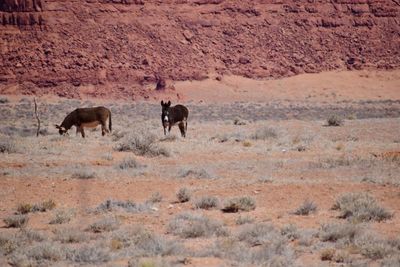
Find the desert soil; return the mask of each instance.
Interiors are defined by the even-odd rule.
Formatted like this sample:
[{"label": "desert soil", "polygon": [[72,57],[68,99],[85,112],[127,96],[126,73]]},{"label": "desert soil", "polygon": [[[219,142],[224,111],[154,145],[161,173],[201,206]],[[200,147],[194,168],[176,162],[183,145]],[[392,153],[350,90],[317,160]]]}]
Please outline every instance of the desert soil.
[{"label": "desert soil", "polygon": [[[256,266],[262,263],[255,258],[237,258],[214,247],[214,254],[206,250],[216,242],[238,242],[238,234],[246,226],[256,224],[269,224],[279,231],[289,225],[294,225],[298,234],[297,238],[286,240],[283,246],[292,252],[272,255],[281,257],[281,264],[293,266],[334,266],[354,264],[379,265],[395,260],[393,254],[385,254],[381,257],[367,257],[362,249],[333,242],[323,242],[318,234],[325,223],[345,224],[348,220],[339,218],[340,212],[331,208],[340,196],[351,193],[363,192],[373,197],[381,207],[393,214],[392,218],[380,221],[350,222],[384,240],[397,239],[400,234],[400,134],[400,76],[398,71],[382,72],[356,72],[333,72],[299,76],[277,80],[252,80],[231,76],[221,77],[220,81],[212,79],[201,82],[183,82],[175,84],[175,90],[157,94],[154,100],[139,102],[110,101],[103,99],[69,100],[47,96],[38,99],[42,125],[42,135],[36,138],[32,98],[21,96],[5,96],[0,107],[2,144],[11,142],[16,150],[12,153],[2,153],[0,160],[0,216],[1,220],[0,237],[15,235],[22,230],[7,228],[3,220],[17,212],[17,206],[24,203],[35,204],[51,199],[57,206],[49,211],[28,213],[29,220],[25,228],[45,235],[45,241],[32,241],[6,254],[3,245],[1,263],[6,265],[20,261],[63,265],[78,264],[69,258],[35,260],[31,254],[32,247],[42,242],[49,242],[66,250],[88,244],[99,247],[111,256],[98,262],[88,260],[85,264],[124,266],[134,259],[165,261],[172,265],[207,266]],[[112,237],[113,233],[132,226],[140,226],[157,235],[174,240],[186,248],[184,252],[157,258],[151,253],[136,256],[115,245]],[[71,129],[69,136],[59,136],[53,124],[60,123],[66,114],[75,108],[102,104],[109,107],[113,113],[113,133],[102,138],[100,130],[86,130],[87,138],[83,139]],[[229,236],[208,235],[190,239],[174,234],[170,227],[176,216],[187,212],[221,222]],[[169,137],[164,137],[159,117],[161,110],[159,99],[171,99],[175,105],[178,99],[190,109],[187,138],[180,138],[178,127],[173,127]],[[115,147],[132,142],[133,136],[154,137],[154,147],[160,151],[167,151],[168,155],[138,155],[138,151],[118,151]],[[247,196],[255,200],[255,210],[225,213],[220,209],[229,198]],[[77,244],[64,244],[57,240],[56,229],[70,229],[90,235],[90,239]],[[105,217],[116,217],[120,224],[118,229],[110,232],[92,233],[88,230],[90,224]],[[130,210],[119,208],[93,211],[108,200],[130,201],[143,206],[143,210]],[[196,200],[206,195],[219,198],[219,206],[209,210],[195,209]],[[321,261],[323,251],[330,248],[346,254],[344,261]],[[74,214],[69,222],[62,224],[48,224],[59,211],[70,211]],[[295,215],[294,211],[306,201],[312,201],[318,209],[309,215]],[[190,191],[191,199],[184,203],[178,202],[176,192],[184,187]],[[337,115],[344,121],[341,126],[328,128],[326,119],[332,115]],[[119,166],[128,158],[140,165],[132,168]],[[162,197],[161,202],[147,202],[157,191]],[[244,226],[236,223],[240,216],[252,221]],[[253,135],[257,133],[263,136],[257,139]]]}]

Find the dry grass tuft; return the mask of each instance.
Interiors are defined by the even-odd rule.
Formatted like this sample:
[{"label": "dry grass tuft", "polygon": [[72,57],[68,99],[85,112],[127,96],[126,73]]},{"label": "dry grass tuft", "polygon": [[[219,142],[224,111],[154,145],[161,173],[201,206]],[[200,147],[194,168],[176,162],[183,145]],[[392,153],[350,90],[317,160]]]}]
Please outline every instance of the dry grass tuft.
[{"label": "dry grass tuft", "polygon": [[20,228],[26,226],[27,222],[28,224],[29,217],[26,215],[21,215],[17,214],[19,215],[12,215],[3,219],[3,221],[5,224],[7,228]]},{"label": "dry grass tuft", "polygon": [[237,235],[237,240],[245,242],[251,246],[257,246],[267,244],[273,240],[277,242],[286,242],[286,240],[275,228],[275,227],[270,224],[256,224],[244,225],[241,229]]},{"label": "dry grass tuft", "polygon": [[200,209],[210,209],[217,208],[219,204],[219,201],[217,197],[209,196],[204,196],[196,200],[194,204],[195,208]]},{"label": "dry grass tuft", "polygon": [[377,221],[381,221],[389,219],[393,217],[393,213],[389,212],[384,208],[380,206],[373,197],[366,193],[348,193],[339,197],[334,205],[332,209],[341,211],[339,217],[348,219],[356,222]]},{"label": "dry grass tuft", "polygon": [[98,233],[107,232],[115,230],[119,227],[120,223],[118,219],[114,217],[105,217],[91,224],[87,229],[87,230],[92,232],[94,233]]},{"label": "dry grass tuft", "polygon": [[154,192],[146,202],[149,203],[157,203],[162,202],[163,198],[162,194],[159,192]]},{"label": "dry grass tuft", "polygon": [[343,239],[348,242],[352,242],[354,239],[361,231],[362,230],[358,225],[350,223],[340,224],[333,223],[331,224],[324,224],[322,225],[318,235],[320,239],[320,240],[325,242],[328,241],[335,242],[339,240],[343,240]]},{"label": "dry grass tuft", "polygon": [[120,151],[130,151],[138,155],[143,156],[148,156],[152,157],[157,156],[166,156],[166,157],[170,156],[170,152],[165,148],[160,146],[156,143],[157,139],[156,135],[143,130],[141,131],[135,132],[129,135],[124,137],[114,148],[115,150]]},{"label": "dry grass tuft", "polygon": [[2,137],[2,140],[0,140],[0,153],[9,153],[7,154],[16,153],[17,151],[17,150],[15,142],[9,139],[10,138],[4,139]]},{"label": "dry grass tuft", "polygon": [[124,249],[128,252],[130,257],[145,257],[161,255],[162,256],[171,255],[175,255],[180,254],[183,250],[181,244],[173,240],[169,240],[150,231],[146,229],[141,226],[129,226],[112,233],[111,240],[114,240],[114,242],[120,249]]},{"label": "dry grass tuft", "polygon": [[268,127],[264,127],[256,130],[250,137],[251,139],[256,140],[261,140],[276,139],[278,136],[277,130],[273,128]]},{"label": "dry grass tuft", "polygon": [[183,238],[188,238],[207,237],[215,235],[218,236],[225,236],[228,234],[227,231],[220,222],[211,219],[200,214],[190,213],[187,212],[176,215],[170,222],[168,228],[170,232]]},{"label": "dry grass tuft", "polygon": [[70,222],[73,217],[75,216],[75,211],[72,209],[61,209],[56,211],[54,217],[50,220],[49,224],[61,224]]},{"label": "dry grass tuft", "polygon": [[250,224],[254,222],[254,219],[248,216],[239,216],[235,221],[236,225],[239,225]]},{"label": "dry grass tuft", "polygon": [[330,116],[327,120],[327,126],[341,126],[343,124],[343,120],[337,115],[334,115]]},{"label": "dry grass tuft", "polygon": [[214,174],[213,176],[210,171],[203,168],[196,168],[190,167],[188,168],[184,168],[179,171],[178,177],[182,178],[189,177],[193,177],[201,179],[209,179],[213,178]]},{"label": "dry grass tuft", "polygon": [[135,169],[143,167],[140,163],[139,163],[133,158],[127,157],[129,158],[124,158],[117,166],[118,169],[124,170],[131,169]]},{"label": "dry grass tuft", "polygon": [[323,249],[320,253],[320,259],[323,261],[332,261],[334,257],[336,250],[332,248],[325,248],[327,249]]},{"label": "dry grass tuft", "polygon": [[87,234],[78,229],[74,228],[59,228],[54,230],[54,240],[59,241],[62,243],[78,243],[83,242],[88,240],[88,238]]},{"label": "dry grass tuft", "polygon": [[89,179],[96,178],[97,175],[96,174],[93,170],[86,168],[78,168],[80,169],[76,169],[72,175],[72,178],[79,179]]},{"label": "dry grass tuft", "polygon": [[136,203],[128,200],[129,201],[123,201],[109,199],[97,206],[94,210],[94,212],[101,213],[105,212],[118,211],[122,210],[122,211],[134,213],[146,212],[151,210],[151,202],[140,203]]},{"label": "dry grass tuft", "polygon": [[225,212],[230,212],[249,211],[254,210],[256,206],[255,200],[253,198],[246,196],[242,197],[238,197],[232,198],[227,200],[223,205],[222,211]]},{"label": "dry grass tuft", "polygon": [[308,215],[317,211],[317,206],[314,202],[309,200],[305,200],[301,206],[296,209],[293,213],[296,215]]},{"label": "dry grass tuft", "polygon": [[191,191],[189,189],[185,188],[180,188],[176,195],[179,202],[182,203],[189,201],[191,197]]},{"label": "dry grass tuft", "polygon": [[79,263],[83,263],[98,264],[105,262],[107,262],[111,259],[111,255],[110,250],[106,248],[99,244],[94,244],[96,245],[85,245],[68,251],[66,256],[68,260]]}]

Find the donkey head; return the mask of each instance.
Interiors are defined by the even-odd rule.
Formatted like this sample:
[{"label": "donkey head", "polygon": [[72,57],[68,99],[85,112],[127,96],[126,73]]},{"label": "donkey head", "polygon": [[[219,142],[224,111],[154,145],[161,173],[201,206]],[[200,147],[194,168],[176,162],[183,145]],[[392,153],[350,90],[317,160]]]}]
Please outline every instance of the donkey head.
[{"label": "donkey head", "polygon": [[59,130],[59,134],[62,135],[68,134],[67,131],[67,129],[63,127],[56,124],[55,123],[55,127]]},{"label": "donkey head", "polygon": [[165,102],[161,101],[162,111],[162,119],[163,123],[168,123],[169,121],[169,109],[171,105],[171,101],[168,101],[168,103],[163,103]]}]

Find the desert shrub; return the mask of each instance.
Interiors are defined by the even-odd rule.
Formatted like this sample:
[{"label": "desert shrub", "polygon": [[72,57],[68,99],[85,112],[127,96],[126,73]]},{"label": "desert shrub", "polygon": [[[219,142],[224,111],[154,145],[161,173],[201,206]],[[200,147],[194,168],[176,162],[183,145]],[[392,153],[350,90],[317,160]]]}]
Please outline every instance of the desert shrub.
[{"label": "desert shrub", "polygon": [[242,142],[242,145],[245,147],[250,147],[252,144],[250,141],[246,140]]},{"label": "desert shrub", "polygon": [[240,225],[249,224],[254,222],[254,219],[248,216],[239,216],[235,221],[236,225]]},{"label": "desert shrub", "polygon": [[190,168],[184,168],[179,171],[178,177],[182,178],[189,177],[189,176],[192,177],[203,179],[209,179],[215,176],[209,173],[211,172],[203,168],[194,168],[188,167]]},{"label": "desert shrub", "polygon": [[7,228],[19,228],[23,227],[27,224],[29,219],[27,215],[12,215],[10,216],[3,219],[3,220]]},{"label": "desert shrub", "polygon": [[59,224],[68,223],[75,215],[75,211],[72,209],[61,209],[56,211],[54,216],[50,221],[49,223],[52,224]]},{"label": "desert shrub", "polygon": [[188,238],[207,237],[215,235],[218,236],[222,236],[227,235],[227,232],[221,223],[217,221],[208,218],[200,214],[190,213],[187,212],[176,215],[170,222],[168,226],[168,230],[174,234],[179,236],[183,238]]},{"label": "desert shrub", "polygon": [[341,126],[343,124],[343,120],[337,115],[331,115],[327,120],[327,126]]},{"label": "desert shrub", "polygon": [[0,97],[0,104],[2,104],[9,103],[9,102],[8,98],[4,97]]},{"label": "desert shrub", "polygon": [[332,261],[335,254],[336,250],[332,248],[325,248],[327,249],[323,249],[320,253],[320,259],[323,261]]},{"label": "desert shrub", "polygon": [[302,152],[306,151],[307,147],[304,145],[298,145],[296,148],[297,151]]},{"label": "desert shrub", "polygon": [[111,258],[109,249],[106,248],[99,244],[94,244],[96,245],[84,245],[82,246],[68,251],[66,256],[68,260],[79,263],[83,263],[98,264],[104,262],[108,262]]},{"label": "desert shrub", "polygon": [[158,203],[162,201],[163,197],[161,193],[159,192],[154,192],[146,202],[149,203]]},{"label": "desert shrub", "polygon": [[19,244],[18,243],[14,238],[10,236],[0,235],[0,254],[7,255],[11,253],[18,248]]},{"label": "desert shrub", "polygon": [[294,240],[298,239],[300,235],[299,234],[298,230],[296,226],[292,224],[287,224],[289,225],[284,225],[281,229],[280,233],[284,236],[290,240]]},{"label": "desert shrub", "polygon": [[389,256],[394,255],[399,255],[400,250],[394,246],[388,241],[378,237],[374,234],[369,233],[369,234],[360,235],[355,239],[354,243],[359,249],[362,255],[368,258],[376,260],[377,259],[382,259]]},{"label": "desert shrub", "polygon": [[34,259],[37,261],[41,261],[45,260],[50,261],[59,261],[64,259],[65,258],[65,254],[62,248],[59,246],[53,243],[47,242],[43,242],[45,243],[40,243],[33,246],[26,251],[27,256],[32,259]]},{"label": "desert shrub", "polygon": [[112,133],[112,141],[118,141],[123,138],[123,137],[127,135],[127,132],[119,130],[114,130]]},{"label": "desert shrub", "polygon": [[9,139],[10,138],[5,139],[1,138],[0,143],[0,153],[9,153],[7,154],[16,153],[17,151],[15,142]]},{"label": "desert shrub", "polygon": [[361,229],[358,225],[353,224],[349,223],[341,224],[334,223],[330,224],[323,224],[320,229],[318,235],[321,241],[330,241],[335,242],[339,240],[343,239],[348,242],[352,242],[356,236],[360,233]]},{"label": "desert shrub", "polygon": [[185,188],[180,188],[176,195],[179,202],[181,203],[189,201],[191,197],[191,193],[189,189]]},{"label": "desert shrub", "polygon": [[131,169],[139,168],[143,166],[142,165],[138,163],[135,159],[131,158],[124,158],[118,165],[117,167],[122,170]]},{"label": "desert shrub", "polygon": [[383,260],[381,264],[381,267],[396,267],[400,266],[400,255],[395,255],[388,257]]},{"label": "desert shrub", "polygon": [[117,231],[112,233],[111,239],[119,243],[121,247],[119,248],[130,248],[127,250],[130,256],[139,257],[147,257],[160,255],[162,256],[171,255],[175,255],[180,254],[183,248],[179,243],[173,240],[169,240],[150,231],[141,226],[133,226],[129,227],[126,227]]},{"label": "desert shrub", "polygon": [[30,212],[46,212],[46,211],[54,209],[56,207],[56,203],[51,199],[38,203],[33,204],[33,205],[29,203],[22,203],[17,206],[17,214],[26,214]]},{"label": "desert shrub", "polygon": [[119,143],[113,148],[118,151],[129,151],[133,152],[138,155],[143,156],[170,156],[170,152],[165,148],[160,146],[156,143],[156,139],[157,139],[155,135],[146,131],[139,131],[141,132],[136,132],[129,135],[123,138],[120,143]]},{"label": "desert shrub", "polygon": [[232,238],[218,239],[208,251],[208,255],[216,257],[230,259],[244,264],[239,264],[239,266],[269,266],[273,267],[284,266],[294,266],[294,253],[287,244],[285,239],[281,237],[277,239],[271,239],[270,241],[258,246],[251,248],[247,245]]},{"label": "desert shrub", "polygon": [[349,193],[341,196],[337,199],[332,209],[341,211],[340,212],[339,218],[345,218],[359,222],[372,221],[381,221],[392,218],[393,214],[389,212],[384,208],[380,206],[373,197],[366,193]]},{"label": "desert shrub", "polygon": [[36,242],[40,242],[44,241],[48,239],[46,235],[42,232],[36,231],[31,229],[23,228],[17,233],[16,238],[20,243],[30,243],[35,241]]},{"label": "desert shrub", "polygon": [[79,179],[91,179],[96,177],[96,173],[94,171],[87,168],[77,168],[72,175],[72,178]]},{"label": "desert shrub", "polygon": [[238,126],[242,125],[246,125],[247,123],[247,121],[243,120],[240,118],[236,118],[233,120],[233,124],[236,125],[240,125]]},{"label": "desert shrub", "polygon": [[227,212],[228,212],[249,211],[254,210],[256,206],[255,200],[252,198],[248,196],[243,196],[245,197],[236,197],[226,200],[224,204],[223,205],[222,211]]},{"label": "desert shrub", "polygon": [[237,236],[237,240],[245,242],[251,246],[256,246],[260,245],[267,244],[273,240],[280,242],[287,242],[284,238],[275,228],[275,227],[269,224],[251,224],[242,226]]},{"label": "desert shrub", "polygon": [[196,200],[194,204],[195,208],[200,209],[208,209],[217,208],[219,204],[219,202],[218,198],[210,196],[204,196]]},{"label": "desert shrub", "polygon": [[296,215],[308,215],[311,213],[315,213],[317,209],[317,208],[316,204],[312,201],[308,200],[305,200],[293,213]]},{"label": "desert shrub", "polygon": [[28,203],[22,203],[17,206],[17,214],[26,214],[32,211],[32,205]]},{"label": "desert shrub", "polygon": [[309,246],[312,244],[314,235],[315,235],[315,230],[311,229],[304,229],[306,230],[299,231],[299,238],[298,244],[302,246]]},{"label": "desert shrub", "polygon": [[54,209],[56,207],[56,203],[51,199],[44,201],[40,203],[34,204],[32,207],[32,212],[37,212],[35,211],[44,212]]},{"label": "desert shrub", "polygon": [[75,228],[61,228],[54,230],[54,238],[56,241],[60,241],[62,243],[79,243],[87,240],[88,238],[86,234],[80,230]]},{"label": "desert shrub", "polygon": [[0,233],[0,256],[2,252],[5,256],[6,255],[10,254],[19,248],[26,244],[29,244],[33,242],[42,242],[46,240],[47,240],[47,236],[40,232],[29,229],[23,228],[16,232],[16,233],[11,235],[2,233],[1,235]]},{"label": "desert shrub", "polygon": [[256,140],[263,140],[274,139],[278,137],[278,133],[277,133],[276,129],[268,127],[258,128],[250,137],[251,139]]},{"label": "desert shrub", "polygon": [[131,201],[127,201],[113,200],[109,199],[104,202],[98,205],[94,210],[94,212],[100,212],[98,213],[114,211],[119,211],[121,210],[126,212],[137,213],[143,212],[150,211],[151,207],[151,203],[150,202],[140,203],[136,203]]},{"label": "desert shrub", "polygon": [[120,223],[118,219],[114,217],[105,217],[91,224],[87,229],[89,231],[96,233],[107,232],[115,230],[119,227]]},{"label": "desert shrub", "polygon": [[351,262],[351,258],[350,254],[346,251],[342,250],[337,250],[334,255],[332,260],[335,262],[340,263],[349,263]]}]

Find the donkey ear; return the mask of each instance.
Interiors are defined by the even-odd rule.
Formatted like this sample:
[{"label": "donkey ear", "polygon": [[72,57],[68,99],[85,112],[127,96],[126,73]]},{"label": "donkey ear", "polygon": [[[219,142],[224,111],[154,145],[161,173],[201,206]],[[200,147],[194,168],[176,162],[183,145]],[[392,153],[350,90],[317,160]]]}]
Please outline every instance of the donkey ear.
[{"label": "donkey ear", "polygon": [[168,101],[167,105],[170,106],[171,105],[171,101]]},{"label": "donkey ear", "polygon": [[165,105],[164,104],[163,100],[161,100],[161,106]]},{"label": "donkey ear", "polygon": [[54,124],[55,128],[60,129],[60,126],[56,124],[55,125]]}]

